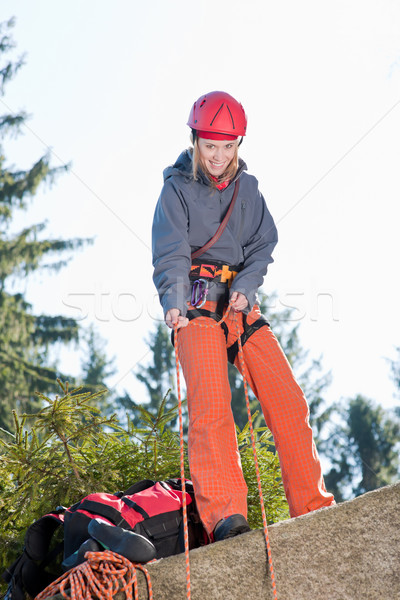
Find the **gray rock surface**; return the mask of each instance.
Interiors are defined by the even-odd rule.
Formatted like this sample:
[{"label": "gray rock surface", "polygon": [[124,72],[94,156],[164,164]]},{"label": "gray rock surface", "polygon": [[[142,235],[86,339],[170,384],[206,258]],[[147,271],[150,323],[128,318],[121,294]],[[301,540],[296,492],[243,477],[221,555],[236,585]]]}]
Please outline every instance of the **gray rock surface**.
[{"label": "gray rock surface", "polygon": [[[351,501],[276,524],[269,528],[278,600],[400,600],[400,483],[365,494]],[[267,565],[267,558],[263,531],[258,530],[221,542],[191,551],[190,556],[192,600],[273,600],[272,588]],[[184,555],[177,555],[148,565],[153,587],[154,600],[186,600],[186,579]],[[148,599],[144,577],[139,574],[139,599]]]}]

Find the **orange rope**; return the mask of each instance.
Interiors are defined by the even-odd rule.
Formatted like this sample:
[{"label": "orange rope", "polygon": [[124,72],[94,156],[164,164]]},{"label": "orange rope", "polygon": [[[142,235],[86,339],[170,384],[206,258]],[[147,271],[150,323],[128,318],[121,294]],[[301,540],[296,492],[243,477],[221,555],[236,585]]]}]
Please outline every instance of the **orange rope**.
[{"label": "orange rope", "polygon": [[[178,406],[180,439],[180,463],[181,475],[182,493],[184,537],[186,572],[186,584],[187,600],[191,600],[191,582],[190,569],[189,546],[186,497],[185,477],[184,456],[184,441],[183,430],[182,405],[180,379],[179,354],[178,353],[178,326],[175,324],[174,331],[174,344],[176,363],[176,374],[177,384]],[[214,327],[223,323],[228,316],[229,310],[227,310],[226,313],[221,320],[210,325],[191,322],[200,327]]]},{"label": "orange rope", "polygon": [[[234,318],[236,325],[238,341],[238,353],[241,366],[244,385],[246,404],[254,458],[257,481],[263,522],[264,536],[266,544],[270,574],[274,599],[278,600],[276,588],[275,577],[272,559],[272,553],[270,545],[266,515],[265,506],[263,496],[253,427],[252,422],[247,382],[247,372],[244,358],[238,319],[236,313],[234,313]],[[181,462],[181,470],[182,488],[184,500],[183,513],[184,524],[185,544],[187,587],[187,600],[191,599],[190,590],[190,575],[189,552],[188,542],[186,538],[187,534],[187,520],[186,503],[184,481],[184,461],[183,454],[184,450],[183,439],[182,410],[179,367],[178,346],[177,339],[178,328],[175,324],[174,333],[174,344],[176,361],[177,384],[179,415]],[[188,323],[199,327],[208,328],[215,327],[222,324],[227,318],[232,303],[230,302],[224,315],[220,321],[209,324],[200,323],[195,319]]]},{"label": "orange rope", "polygon": [[242,343],[237,315],[234,314],[238,338],[238,353],[242,371],[248,419],[251,437],[254,460],[258,487],[262,515],[264,534],[267,550],[273,594],[274,599],[277,600],[277,595],[274,570],[272,559],[272,553],[270,545],[267,523],[265,507],[262,490],[255,439],[248,392],[247,377],[247,371],[244,359]]},{"label": "orange rope", "polygon": [[133,600],[132,589],[134,593],[134,600],[139,600],[137,581],[137,569],[144,573],[147,584],[149,600],[153,599],[152,585],[148,571],[142,564],[132,563],[124,557],[108,550],[103,552],[89,552],[85,554],[86,561],[62,575],[36,596],[35,600],[43,600],[59,593],[65,600],[90,600],[95,597],[101,600],[113,600],[117,593],[121,591],[125,592],[126,600]]},{"label": "orange rope", "polygon": [[186,568],[186,580],[187,600],[191,600],[191,587],[190,570],[189,545],[187,515],[186,494],[185,478],[184,455],[183,419],[182,418],[182,406],[180,380],[180,374],[178,354],[178,328],[175,324],[174,341],[176,364],[177,390],[178,396],[179,423],[180,439],[180,461],[181,477],[182,493],[183,513],[184,535],[185,556]]}]

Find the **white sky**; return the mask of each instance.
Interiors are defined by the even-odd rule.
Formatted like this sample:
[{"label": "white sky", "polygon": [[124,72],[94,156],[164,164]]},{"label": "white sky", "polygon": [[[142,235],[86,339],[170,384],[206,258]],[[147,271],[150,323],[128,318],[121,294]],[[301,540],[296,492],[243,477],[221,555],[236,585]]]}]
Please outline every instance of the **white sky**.
[{"label": "white sky", "polygon": [[[107,383],[132,393],[138,402],[147,396],[131,372],[150,359],[144,340],[161,314],[152,281],[150,237],[153,212],[162,184],[162,171],[189,144],[187,118],[193,101],[208,90],[223,89],[241,100],[249,116],[248,135],[240,150],[250,172],[256,175],[278,227],[280,239],[263,291],[279,291],[279,304],[297,307],[302,343],[317,358],[322,352],[325,371],[331,369],[334,379],[327,398],[331,401],[361,393],[389,407],[395,403],[386,357],[395,358],[395,347],[400,345],[398,260],[400,132],[400,4],[398,0],[272,1],[204,0],[105,1],[1,0],[0,20],[16,15],[14,37],[18,45],[16,55],[27,52],[26,64],[0,101],[0,113],[24,109],[32,115],[21,137],[5,144],[5,157],[19,168],[27,168],[50,146],[53,166],[72,161],[71,173],[62,175],[51,190],[41,190],[26,213],[21,213],[15,228],[48,219],[47,236],[96,237],[96,244],[76,254],[68,267],[56,275],[35,275],[23,287],[36,312],[61,313],[80,319],[85,326],[92,322],[107,341],[108,355],[116,357],[117,374]],[[61,370],[79,373],[80,348],[61,353]]]}]

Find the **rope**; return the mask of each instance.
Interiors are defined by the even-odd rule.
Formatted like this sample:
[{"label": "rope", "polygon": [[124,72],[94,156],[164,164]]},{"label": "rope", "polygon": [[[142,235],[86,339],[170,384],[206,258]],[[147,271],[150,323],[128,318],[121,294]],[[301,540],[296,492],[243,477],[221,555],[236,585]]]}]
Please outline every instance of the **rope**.
[{"label": "rope", "polygon": [[[183,421],[182,416],[182,405],[180,379],[180,373],[178,347],[178,328],[175,324],[174,331],[174,344],[176,363],[176,374],[177,384],[178,406],[180,441],[180,467],[181,473],[182,505],[183,513],[184,535],[185,558],[186,570],[186,586],[187,600],[191,600],[191,585],[188,529],[187,516],[186,489],[185,482],[184,451]],[[209,328],[210,327],[215,327],[223,323],[228,315],[229,311],[228,309],[221,320],[210,325],[206,324],[191,322],[196,326]]]},{"label": "rope", "polygon": [[[254,432],[252,421],[247,382],[247,370],[245,364],[238,319],[236,313],[234,313],[238,342],[238,353],[242,371],[247,411],[252,445],[256,473],[260,502],[262,515],[264,535],[267,550],[268,560],[274,600],[278,600],[276,588],[275,576],[272,558],[272,553],[270,545],[266,515],[261,483]],[[182,418],[182,410],[178,348],[178,328],[175,324],[174,341],[176,364],[177,387],[179,414],[180,442],[181,460],[181,474],[183,497],[183,510],[185,545],[186,569],[187,589],[187,600],[191,599],[190,580],[189,545],[187,538],[187,519],[184,468],[184,448]],[[230,302],[225,313],[220,321],[209,324],[201,323],[196,319],[188,323],[196,326],[206,328],[212,328],[222,324],[228,316],[232,302]]]},{"label": "rope", "polygon": [[182,417],[182,405],[180,379],[180,374],[178,352],[178,328],[176,324],[175,328],[174,343],[176,362],[177,391],[178,395],[179,426],[180,436],[180,463],[181,475],[182,497],[182,501],[184,532],[185,561],[186,565],[186,582],[187,600],[191,600],[191,587],[190,570],[189,547],[187,513],[186,494],[185,477],[184,454],[183,420]]},{"label": "rope", "polygon": [[119,591],[125,592],[126,600],[133,600],[132,589],[134,593],[134,600],[139,600],[137,581],[137,569],[144,573],[146,580],[148,592],[148,600],[153,600],[152,586],[148,571],[142,564],[132,563],[124,557],[108,550],[103,552],[89,552],[85,554],[86,561],[62,575],[36,596],[35,600],[43,600],[59,593],[65,600],[90,600],[95,597],[101,600],[112,600]]},{"label": "rope", "polygon": [[264,536],[266,544],[273,594],[274,599],[277,600],[277,593],[276,589],[275,576],[272,559],[272,553],[270,545],[265,508],[261,483],[254,432],[252,421],[247,381],[247,369],[245,364],[238,319],[236,314],[234,314],[234,318],[238,337],[238,353],[242,371],[248,419],[251,437],[254,460],[258,487],[263,523]]}]

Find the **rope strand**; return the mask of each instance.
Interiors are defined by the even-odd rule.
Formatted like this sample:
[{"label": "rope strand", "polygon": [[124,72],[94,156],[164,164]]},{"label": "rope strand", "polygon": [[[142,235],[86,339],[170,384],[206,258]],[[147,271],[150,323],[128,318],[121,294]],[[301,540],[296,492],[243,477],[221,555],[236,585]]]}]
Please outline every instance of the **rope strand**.
[{"label": "rope strand", "polygon": [[[268,561],[274,600],[278,600],[273,563],[272,558],[272,554],[269,537],[265,507],[262,490],[261,480],[258,462],[257,453],[248,392],[247,377],[247,372],[244,357],[238,318],[234,311],[234,320],[236,325],[236,329],[238,342],[238,352],[242,373],[250,432],[259,494],[263,524],[264,535],[267,551]],[[175,324],[174,333],[174,343],[176,362],[176,371],[179,414],[180,439],[181,461],[181,478],[183,483],[182,488],[184,500],[183,513],[184,525],[185,545],[187,588],[187,600],[190,600],[190,580],[189,545],[186,538],[187,534],[187,517],[184,481],[184,448],[182,418],[182,410],[178,348],[178,326]],[[212,328],[222,324],[227,318],[231,308],[232,302],[230,302],[225,313],[220,321],[208,324],[204,323],[200,323],[197,319],[190,321],[189,325],[205,328]]]},{"label": "rope strand", "polygon": [[[149,573],[142,564],[132,563],[124,557],[114,552],[108,550],[103,552],[86,552],[84,562],[62,575],[36,596],[35,600],[44,600],[59,593],[66,600],[90,600],[95,597],[101,600],[112,600],[119,591],[125,592],[126,600],[135,600],[139,600],[137,580],[137,570],[143,571],[146,579],[149,600],[153,600],[153,591]],[[133,599],[132,590],[135,595]]]},{"label": "rope strand", "polygon": [[183,423],[182,414],[182,405],[180,379],[180,373],[178,353],[178,328],[175,324],[174,343],[176,363],[177,392],[178,396],[179,425],[180,439],[180,463],[181,477],[183,513],[184,537],[186,572],[186,584],[187,600],[191,600],[191,587],[190,570],[189,547],[188,527],[187,518],[186,490],[185,481],[184,450]]},{"label": "rope strand", "polygon": [[262,489],[261,480],[258,462],[256,446],[249,399],[247,380],[247,369],[245,364],[238,319],[236,314],[234,314],[234,318],[238,337],[238,353],[242,371],[245,395],[249,426],[251,438],[256,474],[262,515],[264,535],[267,551],[274,600],[277,600],[277,593],[276,589],[275,576],[272,559],[272,553],[270,545],[267,522],[265,507]]}]

